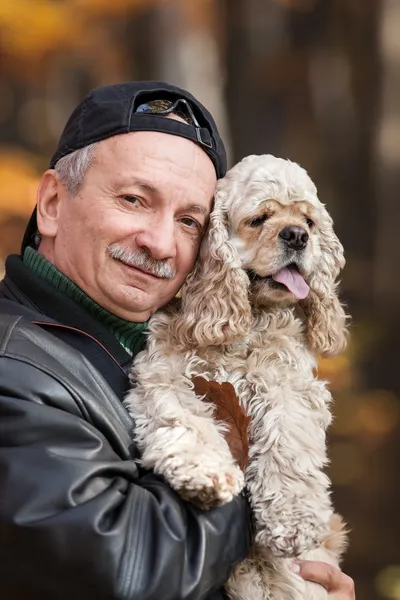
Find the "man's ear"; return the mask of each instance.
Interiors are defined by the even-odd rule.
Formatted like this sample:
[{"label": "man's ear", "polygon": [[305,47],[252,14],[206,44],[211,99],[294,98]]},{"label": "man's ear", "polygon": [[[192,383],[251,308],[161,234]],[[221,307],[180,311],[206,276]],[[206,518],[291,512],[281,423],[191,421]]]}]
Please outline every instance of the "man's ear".
[{"label": "man's ear", "polygon": [[49,169],[43,175],[38,189],[37,198],[37,216],[38,230],[43,238],[54,238],[57,234],[60,209],[60,184],[55,170]]}]

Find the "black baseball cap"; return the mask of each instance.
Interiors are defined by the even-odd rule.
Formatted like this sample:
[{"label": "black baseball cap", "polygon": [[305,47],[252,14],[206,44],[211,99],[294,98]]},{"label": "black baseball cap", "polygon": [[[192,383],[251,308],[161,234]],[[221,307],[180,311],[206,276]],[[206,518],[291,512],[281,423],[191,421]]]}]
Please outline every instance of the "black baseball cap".
[{"label": "black baseball cap", "polygon": [[[163,82],[142,81],[140,82],[129,82],[100,87],[91,91],[74,110],[69,118],[59,141],[57,148],[50,161],[50,168],[54,168],[58,160],[74,151],[113,136],[136,131],[156,131],[179,136],[191,140],[201,146],[213,163],[218,179],[225,175],[227,167],[226,151],[215,122],[209,111],[190,93],[180,88]],[[182,104],[187,106],[192,119],[186,122],[165,118],[165,112],[153,112],[151,107],[155,100],[165,101],[164,105],[173,104],[180,100]],[[32,243],[37,230],[36,206],[27,225],[22,243],[21,252]]]}]

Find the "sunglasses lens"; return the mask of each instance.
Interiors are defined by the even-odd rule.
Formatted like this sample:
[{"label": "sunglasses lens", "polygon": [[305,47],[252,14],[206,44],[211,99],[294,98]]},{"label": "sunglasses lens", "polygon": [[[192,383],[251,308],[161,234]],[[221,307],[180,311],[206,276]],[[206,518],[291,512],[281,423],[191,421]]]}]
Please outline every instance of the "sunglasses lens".
[{"label": "sunglasses lens", "polygon": [[184,120],[189,125],[195,128],[198,142],[208,148],[213,148],[210,139],[204,139],[204,133],[202,134],[199,122],[197,120],[189,103],[183,99],[179,99],[174,102],[170,100],[160,99],[155,99],[139,105],[134,112],[137,113],[146,113],[162,115],[174,114]]},{"label": "sunglasses lens", "polygon": [[173,105],[172,101],[166,100],[153,100],[146,103],[142,104],[137,108],[135,112],[140,113],[140,112],[156,114],[160,114],[164,113],[170,109]]},{"label": "sunglasses lens", "polygon": [[138,113],[146,113],[163,115],[174,114],[180,117],[188,124],[192,126],[198,127],[198,124],[193,115],[189,105],[183,100],[178,100],[174,102],[162,99],[156,99],[143,104],[139,105],[135,112]]}]

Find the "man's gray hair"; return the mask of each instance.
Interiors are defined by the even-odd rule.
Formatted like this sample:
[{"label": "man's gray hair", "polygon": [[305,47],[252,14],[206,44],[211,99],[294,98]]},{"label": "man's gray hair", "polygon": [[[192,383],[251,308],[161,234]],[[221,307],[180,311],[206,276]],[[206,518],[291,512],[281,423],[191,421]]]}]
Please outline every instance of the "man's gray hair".
[{"label": "man's gray hair", "polygon": [[[60,182],[64,185],[67,191],[71,196],[75,196],[79,191],[84,181],[88,169],[92,163],[96,143],[92,144],[77,150],[59,159],[54,168],[59,177]],[[34,237],[34,247],[36,250],[39,246],[41,241],[41,235],[38,230]]]},{"label": "man's gray hair", "polygon": [[96,143],[92,144],[77,150],[59,159],[54,168],[59,177],[60,182],[64,185],[68,193],[72,196],[76,195],[83,184],[86,173],[92,162],[94,154],[94,150]]}]

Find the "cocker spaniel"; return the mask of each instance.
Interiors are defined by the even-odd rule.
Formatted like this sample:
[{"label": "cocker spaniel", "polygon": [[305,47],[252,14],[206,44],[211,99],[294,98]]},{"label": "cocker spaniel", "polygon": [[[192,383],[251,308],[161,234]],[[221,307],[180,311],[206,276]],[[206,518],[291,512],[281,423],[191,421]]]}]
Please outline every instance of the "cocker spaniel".
[{"label": "cocker spaniel", "polygon": [[[337,566],[346,543],[346,533],[340,517],[334,514],[329,492],[330,482],[323,468],[327,464],[326,430],[331,421],[331,395],[325,382],[316,378],[317,354],[334,355],[345,350],[347,336],[345,312],[338,298],[336,280],[344,264],[343,247],[334,233],[332,219],[318,198],[316,188],[304,169],[292,162],[267,155],[245,157],[217,185],[214,208],[196,266],[181,291],[181,298],[152,317],[147,348],[135,360],[131,376],[135,384],[125,403],[137,425],[137,440],[142,453],[142,464],[164,477],[182,496],[207,508],[230,501],[246,484],[254,514],[256,532],[253,554],[237,567],[226,588],[233,600],[322,600],[328,593],[320,586],[304,581],[289,569],[290,557],[322,560]],[[193,376],[232,384],[243,407],[251,418],[249,463],[244,475],[232,457],[223,435],[225,426],[213,420],[213,407],[193,392]]]}]

